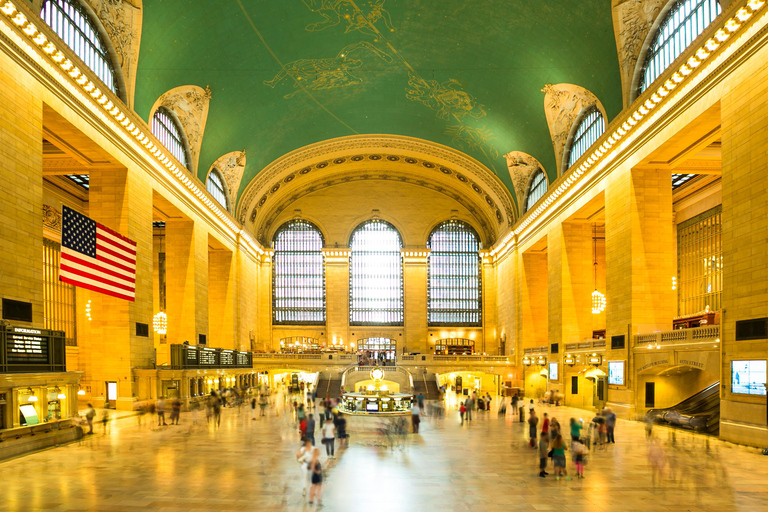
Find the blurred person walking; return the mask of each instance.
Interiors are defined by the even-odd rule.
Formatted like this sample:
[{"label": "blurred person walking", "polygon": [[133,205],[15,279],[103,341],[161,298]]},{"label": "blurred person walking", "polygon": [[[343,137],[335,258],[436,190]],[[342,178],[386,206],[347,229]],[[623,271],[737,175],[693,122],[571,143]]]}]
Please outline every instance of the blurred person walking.
[{"label": "blurred person walking", "polygon": [[318,506],[322,506],[323,482],[323,469],[320,460],[320,451],[318,448],[314,448],[312,454],[312,458],[310,462],[311,484],[309,500],[309,504],[313,504],[316,498]]},{"label": "blurred person walking", "polygon": [[530,416],[528,420],[529,428],[530,443],[530,447],[534,449],[536,448],[537,436],[537,426],[539,420],[534,410],[532,410]]},{"label": "blurred person walking", "polygon": [[567,480],[571,480],[571,478],[567,476],[565,452],[567,449],[564,441],[562,437],[558,432],[556,436],[553,432],[553,438],[549,448],[552,450],[553,463],[555,470],[555,474],[556,480],[560,480],[561,475]]},{"label": "blurred person walking", "polygon": [[335,447],[336,427],[333,423],[332,418],[327,418],[325,423],[322,428],[322,442],[326,447],[326,453],[329,459],[335,459],[334,453]]},{"label": "blurred person walking", "polygon": [[312,454],[315,449],[309,439],[304,439],[301,446],[296,455],[296,458],[300,466],[302,486],[302,496],[306,496],[310,483],[310,463],[312,459]]},{"label": "blurred person walking", "polygon": [[93,434],[93,422],[96,412],[92,405],[89,402],[86,409],[84,415],[86,420],[89,427],[89,431],[85,434]]},{"label": "blurred person walking", "polygon": [[316,422],[313,414],[308,414],[306,422],[305,437],[311,441],[312,446],[315,446],[315,428]]},{"label": "blurred person walking", "polygon": [[585,445],[580,442],[578,438],[573,441],[572,446],[572,453],[573,461],[576,467],[576,474],[577,478],[584,478],[584,468],[585,468],[588,451]]},{"label": "blurred person walking", "polygon": [[411,411],[412,428],[413,434],[418,434],[419,432],[420,419],[421,409],[417,404],[413,404]]},{"label": "blurred person walking", "polygon": [[614,435],[617,419],[616,414],[609,408],[604,409],[605,417],[605,421],[607,429],[607,443],[615,444],[615,440]]},{"label": "blurred person walking", "polygon": [[539,476],[543,478],[550,474],[546,472],[549,447],[549,438],[548,433],[542,432],[541,438],[538,445],[539,457]]},{"label": "blurred person walking", "polygon": [[162,425],[167,427],[167,423],[165,421],[165,412],[166,404],[165,400],[162,396],[157,399],[156,405],[156,410],[158,421],[158,426]]},{"label": "blurred person walking", "polygon": [[172,400],[172,409],[170,419],[172,424],[178,425],[179,424],[181,408],[181,400],[177,397]]},{"label": "blurred person walking", "polygon": [[583,427],[582,423],[574,418],[570,418],[570,433],[572,441],[575,442],[579,441],[581,437],[581,432]]}]

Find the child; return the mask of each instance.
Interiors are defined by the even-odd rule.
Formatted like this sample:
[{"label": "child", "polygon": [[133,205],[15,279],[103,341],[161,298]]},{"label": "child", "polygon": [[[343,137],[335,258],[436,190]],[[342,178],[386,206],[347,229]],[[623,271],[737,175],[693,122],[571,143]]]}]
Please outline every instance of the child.
[{"label": "child", "polygon": [[543,478],[549,474],[544,470],[546,470],[548,455],[548,448],[549,440],[548,433],[543,432],[540,439],[539,444],[539,457],[540,461],[539,468],[539,476]]},{"label": "child", "polygon": [[561,475],[567,480],[572,480],[567,476],[566,465],[566,461],[565,452],[567,448],[561,434],[552,433],[552,442],[550,446],[553,453],[553,462],[555,469],[556,480],[560,480]]},{"label": "child", "polygon": [[577,478],[584,478],[584,468],[586,463],[586,459],[588,451],[586,447],[579,441],[574,441],[572,446],[573,456],[573,460],[576,466]]},{"label": "child", "polygon": [[464,419],[466,411],[466,408],[463,402],[462,402],[460,406],[460,410],[461,424],[462,426],[464,423]]}]

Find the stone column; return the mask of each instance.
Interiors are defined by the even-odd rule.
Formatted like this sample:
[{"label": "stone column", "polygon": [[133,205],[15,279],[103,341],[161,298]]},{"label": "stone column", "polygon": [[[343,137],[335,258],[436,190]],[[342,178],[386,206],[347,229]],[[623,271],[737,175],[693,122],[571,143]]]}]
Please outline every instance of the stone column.
[{"label": "stone column", "polygon": [[402,354],[404,347],[406,352],[414,352],[429,353],[428,347],[427,320],[427,294],[429,250],[424,249],[414,250],[405,249],[401,252],[403,257],[404,314],[404,327],[403,346],[397,346],[398,354]]},{"label": "stone column", "polygon": [[257,322],[259,326],[258,335],[258,345],[265,350],[279,350],[279,341],[273,340],[272,329],[272,275],[274,251],[270,250],[263,258],[261,264],[258,268],[258,273]]},{"label": "stone column", "polygon": [[[482,308],[483,342],[484,347],[476,347],[476,351],[481,353],[484,352],[490,355],[495,355],[499,354],[501,334],[501,330],[497,327],[497,287],[496,283],[497,275],[497,269],[487,251],[482,251],[480,255],[481,274],[482,278],[481,285],[482,294],[481,299]],[[509,349],[505,348],[508,354]]]},{"label": "stone column", "polygon": [[522,265],[520,265],[520,277],[519,281],[521,289],[520,312],[521,316],[520,325],[521,353],[525,348],[546,345],[548,337],[548,297],[547,252],[529,251],[522,254]]},{"label": "stone column", "polygon": [[166,303],[168,319],[168,344],[180,344],[186,341],[193,345],[198,344],[198,334],[208,334],[208,235],[191,220],[183,219],[167,219],[166,224]]},{"label": "stone column", "polygon": [[235,320],[237,324],[237,339],[241,346],[241,350],[262,350],[266,348],[258,345],[258,333],[262,330],[271,328],[270,323],[264,326],[258,325],[257,312],[257,302],[260,262],[256,255],[250,253],[242,240],[235,255],[237,275],[235,283],[236,291],[236,311]]},{"label": "stone column", "polygon": [[209,273],[208,280],[209,345],[215,347],[237,350],[241,349],[240,340],[235,338],[234,323],[234,284],[233,253],[227,249],[215,249],[209,251],[208,256]]},{"label": "stone column", "polygon": [[43,252],[42,246],[43,236],[42,212],[43,204],[43,175],[42,146],[43,104],[37,89],[32,88],[33,81],[25,74],[18,73],[18,67],[4,54],[0,54],[0,120],[0,175],[3,185],[0,194],[0,237],[2,241],[0,253],[0,266],[3,276],[0,280],[0,297],[32,304],[32,322],[28,324],[14,320],[14,324],[43,328],[43,274],[42,270]]},{"label": "stone column", "polygon": [[352,342],[356,344],[358,340],[350,339],[349,322],[349,249],[334,249],[323,249],[326,277],[326,328],[327,340],[331,341],[336,340],[342,342],[345,346],[350,347]]},{"label": "stone column", "polygon": [[152,210],[146,206],[152,203],[152,188],[143,171],[135,169],[101,170],[90,175],[89,216],[96,221],[114,230],[136,242],[136,290],[134,303],[94,292],[89,293],[91,301],[92,317],[87,334],[81,337],[81,359],[87,359],[85,380],[89,382],[92,392],[92,403],[102,405],[106,397],[106,382],[117,382],[117,408],[130,409],[138,390],[133,386],[132,367],[148,367],[153,356],[153,342],[151,337],[136,336],[136,323],[152,324],[153,310],[153,255]]}]

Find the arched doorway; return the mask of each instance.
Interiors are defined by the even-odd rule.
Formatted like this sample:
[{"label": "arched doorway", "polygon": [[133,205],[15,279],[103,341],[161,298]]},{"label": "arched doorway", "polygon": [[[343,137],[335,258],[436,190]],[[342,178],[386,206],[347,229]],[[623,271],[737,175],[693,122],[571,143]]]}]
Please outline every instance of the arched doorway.
[{"label": "arched doorway", "polygon": [[379,361],[382,354],[386,362],[391,362],[395,360],[396,352],[396,340],[381,337],[358,339],[358,350],[365,352],[370,352],[370,357],[372,360]]}]

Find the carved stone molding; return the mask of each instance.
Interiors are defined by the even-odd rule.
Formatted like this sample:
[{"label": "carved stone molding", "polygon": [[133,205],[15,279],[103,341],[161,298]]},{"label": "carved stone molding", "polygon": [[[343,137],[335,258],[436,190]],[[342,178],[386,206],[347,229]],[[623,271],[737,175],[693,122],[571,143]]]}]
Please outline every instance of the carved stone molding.
[{"label": "carved stone molding", "polygon": [[150,113],[150,120],[158,108],[162,106],[173,112],[177,117],[182,127],[189,146],[190,156],[190,171],[196,175],[202,139],[208,114],[211,92],[209,88],[203,89],[197,86],[187,85],[174,88],[163,94],[153,106]]},{"label": "carved stone molding", "polygon": [[125,84],[127,102],[129,107],[133,108],[133,103],[142,24],[142,0],[85,0],[96,14],[109,37],[116,54],[117,64],[121,68]]},{"label": "carved stone molding", "polygon": [[260,208],[266,203],[267,199],[286,183],[308,174],[344,166],[353,166],[358,168],[365,163],[376,162],[380,172],[391,166],[412,166],[414,174],[426,172],[450,176],[462,183],[491,208],[501,231],[515,222],[516,217],[511,195],[501,181],[488,169],[477,161],[454,149],[419,139],[392,135],[360,135],[339,138],[307,146],[292,152],[271,163],[254,178],[244,191],[238,204],[237,217],[244,226],[247,220],[254,224]]},{"label": "carved stone molding", "polygon": [[230,199],[231,210],[234,211],[234,207],[246,163],[246,153],[243,149],[242,151],[234,151],[223,155],[214,162],[209,169],[208,174],[214,169],[218,170],[225,180]]},{"label": "carved stone molding", "polygon": [[649,34],[661,12],[669,0],[612,0],[612,7],[613,23],[620,69],[624,106],[628,106],[633,96],[632,88],[639,58],[649,44]]},{"label": "carved stone molding", "polygon": [[507,163],[508,171],[516,193],[517,203],[520,212],[524,209],[525,198],[530,180],[533,173],[540,169],[546,174],[548,182],[549,179],[542,165],[532,156],[526,153],[518,151],[513,151],[504,155]]},{"label": "carved stone molding", "polygon": [[44,228],[47,228],[53,231],[60,232],[62,228],[61,219],[61,212],[55,208],[47,204],[43,204],[42,219]]},{"label": "carved stone molding", "polygon": [[563,156],[569,136],[579,115],[587,108],[596,105],[603,115],[607,124],[607,119],[604,108],[594,94],[580,86],[562,83],[554,85],[546,84],[542,90],[545,94],[544,103],[546,117],[556,158],[558,177],[563,171]]}]

